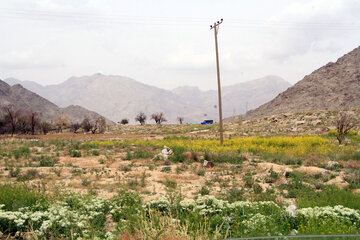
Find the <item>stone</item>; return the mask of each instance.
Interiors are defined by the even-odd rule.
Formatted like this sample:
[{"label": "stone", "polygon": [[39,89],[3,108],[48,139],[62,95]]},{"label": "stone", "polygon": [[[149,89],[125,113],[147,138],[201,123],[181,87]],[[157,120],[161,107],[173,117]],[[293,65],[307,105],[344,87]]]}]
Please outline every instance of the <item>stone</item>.
[{"label": "stone", "polygon": [[329,161],[327,165],[327,169],[334,169],[339,166],[339,163],[335,161]]},{"label": "stone", "polygon": [[318,125],[322,123],[322,121],[320,120],[315,120],[310,123],[315,126],[316,125]]},{"label": "stone", "polygon": [[289,178],[290,173],[294,172],[293,171],[292,169],[288,168],[286,168],[283,175],[287,178],[288,176]]},{"label": "stone", "polygon": [[204,160],[203,165],[203,167],[211,168],[214,167],[214,163],[210,161]]},{"label": "stone", "polygon": [[328,174],[330,172],[327,170],[322,170],[321,173],[323,175]]},{"label": "stone", "polygon": [[303,121],[296,121],[295,123],[297,126],[300,125],[306,124],[305,123],[304,119]]}]

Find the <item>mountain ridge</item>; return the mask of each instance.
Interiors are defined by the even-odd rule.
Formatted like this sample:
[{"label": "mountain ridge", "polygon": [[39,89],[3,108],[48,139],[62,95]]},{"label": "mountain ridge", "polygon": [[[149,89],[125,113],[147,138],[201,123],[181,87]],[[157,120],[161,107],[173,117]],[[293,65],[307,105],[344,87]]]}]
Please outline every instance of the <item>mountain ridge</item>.
[{"label": "mountain ridge", "polygon": [[[97,112],[115,121],[119,121],[123,118],[127,118],[134,123],[134,118],[138,112],[144,111],[148,116],[155,112],[163,112],[170,122],[176,122],[177,117],[181,116],[184,117],[186,122],[199,122],[205,118],[218,119],[217,98],[217,91],[214,90],[202,91],[198,87],[188,86],[179,87],[172,90],[168,90],[142,83],[128,77],[112,75],[105,75],[97,73],[89,76],[72,77],[64,82],[59,84],[43,86],[39,88],[38,84],[30,84],[28,81],[24,82],[28,87],[47,99],[62,107],[73,104],[82,106],[86,108]],[[242,113],[246,110],[246,102],[253,104],[250,108],[256,107],[269,100],[277,94],[292,85],[279,77],[273,76],[267,76],[258,80],[264,79],[257,90],[255,87],[258,83],[254,80],[243,83],[223,87],[223,101],[224,117],[232,115],[235,110]],[[263,82],[269,82],[268,86]],[[11,79],[12,83],[16,80]],[[264,89],[265,86],[270,89]]]},{"label": "mountain ridge", "polygon": [[[41,113],[41,117],[43,120],[50,121],[61,115],[67,115],[70,122],[81,122],[86,116],[93,120],[101,116],[95,112],[90,111],[80,106],[75,106],[71,105],[64,108],[60,108],[55,104],[41,96],[25,88],[20,84],[16,83],[15,85],[11,86],[4,81],[0,80],[0,92],[2,93],[0,96],[0,114],[5,114],[3,108],[12,106],[16,109],[20,109],[29,111],[35,111]],[[114,123],[108,120],[107,121],[108,124],[112,124]]]},{"label": "mountain ridge", "polygon": [[339,58],[335,63],[331,62],[317,69],[310,74],[305,76],[302,80],[298,82],[293,86],[281,93],[275,98],[254,110],[250,111],[246,114],[245,118],[254,118],[281,113],[312,110],[343,110],[356,108],[360,108],[360,47],[358,47]]}]

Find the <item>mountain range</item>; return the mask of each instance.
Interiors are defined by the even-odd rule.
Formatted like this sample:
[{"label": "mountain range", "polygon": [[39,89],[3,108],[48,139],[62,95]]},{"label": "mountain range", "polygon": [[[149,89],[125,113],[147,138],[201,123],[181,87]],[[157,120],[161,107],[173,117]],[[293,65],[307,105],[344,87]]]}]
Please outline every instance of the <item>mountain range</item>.
[{"label": "mountain range", "polygon": [[[3,108],[12,106],[16,109],[20,109],[24,110],[33,111],[41,113],[41,119],[43,120],[50,121],[63,114],[68,116],[68,120],[72,122],[81,122],[85,117],[89,117],[91,119],[96,119],[101,116],[95,112],[91,111],[79,106],[71,105],[64,108],[59,107],[53,103],[35,93],[32,92],[26,89],[20,84],[16,84],[12,86],[1,80],[0,81],[0,115],[5,113]],[[108,121],[108,124],[111,124],[111,121]]]},{"label": "mountain range", "polygon": [[[22,81],[12,78],[8,78],[4,80],[10,85],[19,84],[56,104],[61,107],[65,107],[71,105],[78,105],[96,112],[114,121],[119,121],[124,118],[128,118],[134,124],[134,119],[138,112],[143,111],[149,116],[153,113],[159,112],[163,112],[168,121],[174,123],[179,116],[184,117],[185,122],[198,122],[208,118],[217,121],[218,117],[218,104],[217,90],[202,91],[196,87],[186,86],[180,87],[173,90],[167,90],[144,84],[132,79],[122,76],[104,75],[99,73],[89,76],[77,77],[73,77],[62,83],[54,85],[43,86],[35,82],[29,81]],[[223,116],[226,117],[238,114],[243,114],[249,109],[253,109],[270,100],[278,94],[292,85],[279,77],[275,76],[266,76],[266,77],[225,87],[222,88],[223,106]]]},{"label": "mountain range", "polygon": [[258,118],[264,116],[282,113],[306,111],[311,110],[347,110],[360,108],[360,46],[352,51],[339,58],[335,63],[331,62],[313,72],[305,77],[294,85],[278,95],[276,98],[254,110],[248,112],[245,117],[249,119],[252,118]]}]

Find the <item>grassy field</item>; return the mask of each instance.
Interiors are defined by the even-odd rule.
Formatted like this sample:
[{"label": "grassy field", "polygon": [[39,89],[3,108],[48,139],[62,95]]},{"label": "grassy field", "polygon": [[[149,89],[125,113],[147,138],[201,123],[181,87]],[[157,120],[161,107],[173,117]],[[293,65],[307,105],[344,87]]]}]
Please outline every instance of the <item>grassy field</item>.
[{"label": "grassy field", "polygon": [[[238,237],[298,234],[325,234],[360,233],[360,135],[355,131],[350,132],[342,146],[337,143],[334,131],[328,130],[322,133],[286,134],[263,134],[256,136],[241,136],[234,129],[234,125],[226,125],[227,133],[224,146],[220,146],[217,138],[216,125],[210,126],[190,125],[172,126],[135,126],[121,127],[108,134],[97,135],[87,134],[53,134],[43,137],[18,136],[14,138],[2,138],[0,148],[0,230],[3,237],[12,237],[44,239],[206,239]],[[165,145],[175,153],[166,159],[159,155]],[[204,160],[213,162],[214,168],[203,167]]]}]

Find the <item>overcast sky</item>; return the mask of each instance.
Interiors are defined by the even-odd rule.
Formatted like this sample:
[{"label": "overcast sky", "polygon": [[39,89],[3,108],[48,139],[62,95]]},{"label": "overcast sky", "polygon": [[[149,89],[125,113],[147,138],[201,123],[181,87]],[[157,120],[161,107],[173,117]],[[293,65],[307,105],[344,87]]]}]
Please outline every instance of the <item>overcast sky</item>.
[{"label": "overcast sky", "polygon": [[247,0],[127,0],[0,0],[0,79],[14,77],[23,80],[31,80],[45,85],[63,82],[72,76],[90,75],[97,73],[126,76],[147,84],[170,89],[183,85],[198,86],[202,89],[216,89],[216,75],[214,35],[209,26],[214,20],[225,19],[219,30],[219,44],[222,85],[228,85],[258,78],[268,75],[277,75],[292,83],[299,81],[305,76],[328,62],[333,61],[360,45],[360,0]]}]

